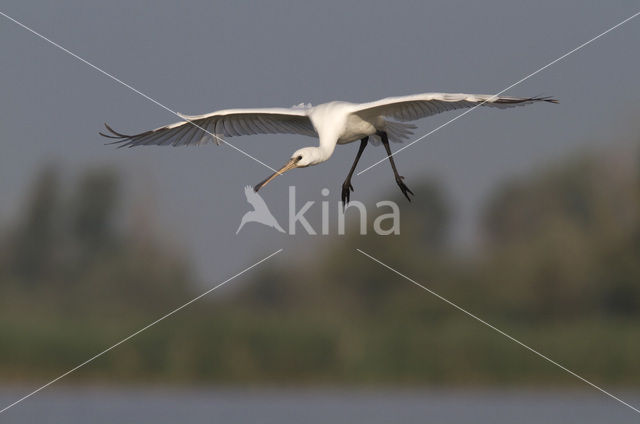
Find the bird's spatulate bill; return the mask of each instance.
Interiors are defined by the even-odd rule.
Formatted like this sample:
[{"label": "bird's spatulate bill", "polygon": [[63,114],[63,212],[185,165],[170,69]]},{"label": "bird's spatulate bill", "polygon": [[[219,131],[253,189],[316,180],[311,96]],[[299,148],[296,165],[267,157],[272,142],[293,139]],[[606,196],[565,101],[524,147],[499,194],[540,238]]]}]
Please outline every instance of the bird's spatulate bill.
[{"label": "bird's spatulate bill", "polygon": [[297,158],[291,158],[281,169],[277,171],[266,179],[258,184],[254,187],[254,191],[257,192],[263,187],[276,177],[291,169],[296,168]]}]

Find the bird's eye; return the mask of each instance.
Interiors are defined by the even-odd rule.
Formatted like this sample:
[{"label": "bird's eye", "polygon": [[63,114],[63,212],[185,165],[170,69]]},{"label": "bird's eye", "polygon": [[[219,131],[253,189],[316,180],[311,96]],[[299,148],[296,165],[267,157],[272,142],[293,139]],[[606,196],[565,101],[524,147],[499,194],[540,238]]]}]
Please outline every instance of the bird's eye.
[{"label": "bird's eye", "polygon": [[302,155],[300,155],[297,157],[297,161],[300,161],[302,159]]}]

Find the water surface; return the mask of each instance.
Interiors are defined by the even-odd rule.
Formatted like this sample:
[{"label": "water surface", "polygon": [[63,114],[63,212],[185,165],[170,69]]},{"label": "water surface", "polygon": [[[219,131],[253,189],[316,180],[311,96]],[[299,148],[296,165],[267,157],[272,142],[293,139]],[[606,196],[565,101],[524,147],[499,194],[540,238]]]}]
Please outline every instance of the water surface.
[{"label": "water surface", "polygon": [[[559,423],[640,423],[640,414],[595,391],[517,390],[500,391],[440,390],[266,389],[176,389],[77,387],[52,386],[0,415],[0,423],[139,423],[240,423],[245,422],[270,424],[305,423],[411,423],[418,422],[441,423],[518,423],[522,424]],[[0,389],[0,402],[3,407],[30,391],[28,387]],[[619,395],[631,404],[640,405],[640,392],[626,392]]]}]

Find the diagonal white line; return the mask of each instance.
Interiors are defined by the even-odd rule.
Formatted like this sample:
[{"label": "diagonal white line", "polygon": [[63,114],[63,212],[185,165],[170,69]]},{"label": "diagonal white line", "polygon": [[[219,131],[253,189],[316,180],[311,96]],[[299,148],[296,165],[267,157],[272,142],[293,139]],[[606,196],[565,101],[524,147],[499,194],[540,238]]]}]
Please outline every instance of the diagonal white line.
[{"label": "diagonal white line", "polygon": [[182,305],[152,322],[99,353],[54,379],[45,384],[28,394],[8,405],[0,410],[0,415],[4,412],[39,392],[63,378],[98,358],[153,326],[188,306],[217,289],[262,263],[284,250],[279,249],[269,255],[224,281],[220,283]]},{"label": "diagonal white line", "polygon": [[229,143],[223,139],[191,121],[148,95],[142,92],[102,69],[55,42],[15,19],[0,11],[0,15],[1,15],[54,46],[75,58],[122,85],[178,117],[205,132],[226,145],[231,147],[245,156],[254,160],[274,172],[276,172],[276,170],[268,165],[237,147]]},{"label": "diagonal white line", "polygon": [[473,111],[487,102],[494,99],[508,90],[518,85],[572,54],[585,47],[598,39],[629,21],[640,15],[640,12],[638,12],[627,18],[610,28],[566,53],[535,71],[514,83],[482,102],[469,109],[427,133],[403,147],[397,150],[390,155],[383,158],[361,171],[357,173],[358,176],[386,160],[391,156],[395,155],[432,134],[452,123],[458,119]]},{"label": "diagonal white line", "polygon": [[556,366],[610,397],[640,414],[640,410],[591,382],[534,349],[503,331],[499,329],[470,312],[407,276],[376,258],[359,249],[356,249],[358,252],[400,276],[462,312],[509,339]]}]

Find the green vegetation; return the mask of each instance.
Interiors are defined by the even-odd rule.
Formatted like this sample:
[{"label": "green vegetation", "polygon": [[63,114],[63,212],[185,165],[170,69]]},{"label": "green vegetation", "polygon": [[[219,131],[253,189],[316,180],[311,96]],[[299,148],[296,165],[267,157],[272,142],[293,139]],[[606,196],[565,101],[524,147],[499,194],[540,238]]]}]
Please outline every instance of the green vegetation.
[{"label": "green vegetation", "polygon": [[[594,154],[562,162],[545,172],[509,182],[495,192],[487,204],[482,218],[483,243],[473,256],[457,254],[449,244],[451,208],[440,186],[431,181],[413,189],[418,195],[411,207],[403,208],[402,234],[392,240],[374,235],[337,237],[315,262],[266,266],[232,296],[207,298],[97,360],[71,378],[96,380],[224,383],[315,384],[351,383],[356,384],[577,384],[577,380],[353,250],[359,247],[563,364],[600,383],[634,385],[640,379],[640,163],[624,163]],[[34,183],[25,210],[14,226],[0,234],[0,377],[5,381],[50,377],[72,367],[198,293],[186,261],[150,233],[131,230],[118,222],[119,185],[114,173],[98,169],[83,176],[71,190],[64,189],[54,168],[44,170]]]}]

